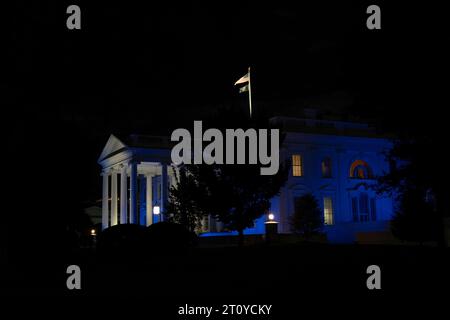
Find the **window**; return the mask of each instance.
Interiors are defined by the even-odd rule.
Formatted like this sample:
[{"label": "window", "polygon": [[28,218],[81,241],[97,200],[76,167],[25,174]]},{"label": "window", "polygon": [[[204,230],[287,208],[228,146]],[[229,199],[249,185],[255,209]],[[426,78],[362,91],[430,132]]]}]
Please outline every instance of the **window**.
[{"label": "window", "polygon": [[361,222],[365,222],[369,221],[369,202],[367,193],[361,193],[359,199],[359,219]]},{"label": "window", "polygon": [[326,178],[330,178],[331,176],[331,159],[328,157],[327,157],[322,161],[321,165],[322,173],[322,177]]},{"label": "window", "polygon": [[354,222],[362,222],[375,221],[377,220],[376,209],[376,199],[370,196],[364,192],[359,194],[359,196],[355,196],[351,198],[351,207],[353,219]]},{"label": "window", "polygon": [[324,223],[327,225],[333,225],[334,221],[333,220],[333,211],[332,198],[330,197],[324,197]]},{"label": "window", "polygon": [[350,168],[350,176],[351,178],[362,179],[372,179],[372,172],[370,166],[365,161],[361,160],[357,160],[352,163],[352,164]]},{"label": "window", "polygon": [[376,202],[374,198],[371,198],[370,201],[371,220],[374,221],[376,221],[377,217],[376,216]]},{"label": "window", "polygon": [[352,208],[353,220],[354,222],[358,222],[359,221],[358,214],[358,201],[357,197],[352,197]]},{"label": "window", "polygon": [[295,177],[299,177],[303,176],[303,172],[302,159],[301,155],[295,154],[297,155],[292,155],[292,162],[293,176]]}]

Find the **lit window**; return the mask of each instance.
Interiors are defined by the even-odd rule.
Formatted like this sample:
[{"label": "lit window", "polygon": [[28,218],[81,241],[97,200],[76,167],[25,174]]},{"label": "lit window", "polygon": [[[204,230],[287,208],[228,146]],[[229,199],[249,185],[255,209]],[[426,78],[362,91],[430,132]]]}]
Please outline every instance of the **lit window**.
[{"label": "lit window", "polygon": [[364,179],[372,179],[372,172],[370,166],[365,161],[361,160],[357,160],[352,163],[352,164],[350,168],[350,176],[351,178]]},{"label": "lit window", "polygon": [[303,175],[302,159],[301,155],[297,155],[292,155],[292,162],[293,176],[298,177],[304,176]]},{"label": "lit window", "polygon": [[324,178],[328,178],[331,177],[331,159],[328,157],[326,157],[322,162],[321,167],[322,165],[322,175]]},{"label": "lit window", "polygon": [[330,197],[324,197],[324,223],[327,225],[333,225],[334,221],[333,220],[333,211],[332,198]]}]

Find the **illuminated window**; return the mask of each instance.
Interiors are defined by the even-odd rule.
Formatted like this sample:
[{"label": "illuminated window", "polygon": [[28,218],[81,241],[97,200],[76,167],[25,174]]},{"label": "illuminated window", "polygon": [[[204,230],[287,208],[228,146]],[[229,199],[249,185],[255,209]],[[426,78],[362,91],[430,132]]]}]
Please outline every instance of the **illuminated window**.
[{"label": "illuminated window", "polygon": [[350,168],[350,176],[351,178],[362,179],[372,179],[372,172],[370,166],[365,161],[361,160],[357,160],[352,163],[352,164]]},{"label": "illuminated window", "polygon": [[332,198],[330,197],[324,197],[324,223],[327,225],[333,225],[334,221],[333,216],[333,209]]},{"label": "illuminated window", "polygon": [[299,177],[303,176],[303,172],[302,159],[301,155],[295,154],[297,155],[292,155],[292,162],[293,176],[295,177]]},{"label": "illuminated window", "polygon": [[321,166],[322,172],[322,177],[327,178],[331,177],[331,159],[328,157],[326,157],[322,162]]}]

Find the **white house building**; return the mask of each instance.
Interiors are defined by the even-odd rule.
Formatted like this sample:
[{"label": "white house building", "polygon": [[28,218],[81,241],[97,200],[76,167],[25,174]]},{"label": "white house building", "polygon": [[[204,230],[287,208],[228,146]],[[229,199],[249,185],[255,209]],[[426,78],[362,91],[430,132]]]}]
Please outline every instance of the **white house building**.
[{"label": "white house building", "polygon": [[102,196],[102,229],[119,224],[131,223],[148,226],[155,222],[161,221],[168,199],[168,191],[174,180],[173,168],[171,167],[170,146],[168,138],[162,137],[132,135],[126,139],[122,140],[111,134],[98,160],[102,168],[103,191]]},{"label": "white house building", "polygon": [[372,187],[377,183],[376,177],[388,172],[390,168],[385,155],[392,147],[392,143],[388,140],[376,136],[373,129],[365,124],[321,120],[281,118],[272,118],[272,123],[282,128],[286,134],[280,153],[281,158],[291,160],[292,165],[290,169],[288,181],[280,191],[280,195],[272,200],[272,212],[279,223],[280,232],[290,232],[289,218],[294,211],[296,199],[305,194],[310,193],[315,196],[322,210],[328,240],[334,242],[353,242],[357,233],[384,231],[389,230],[389,221],[392,217],[393,211],[393,199],[385,195],[378,195]]},{"label": "white house building", "polygon": [[[388,223],[393,213],[393,200],[387,196],[377,195],[373,187],[376,183],[376,176],[381,175],[390,169],[384,155],[392,146],[390,141],[376,136],[368,125],[345,122],[277,117],[271,119],[271,124],[282,129],[286,135],[280,150],[280,163],[284,159],[290,160],[291,166],[287,183],[281,188],[279,196],[272,198],[271,217],[279,223],[279,233],[291,233],[289,221],[295,209],[295,200],[303,195],[311,193],[315,196],[322,210],[328,240],[332,242],[353,242],[357,233],[388,230]],[[155,222],[161,221],[168,199],[168,191],[171,184],[175,183],[170,157],[171,145],[168,138],[132,135],[127,139],[120,139],[111,135],[98,161],[102,168],[103,183],[102,224],[103,229],[121,223],[136,223],[147,226]],[[205,221],[204,236],[232,234],[225,231],[219,222],[210,218]],[[264,223],[268,220],[265,214],[255,222],[255,226],[244,231],[248,234],[264,234]]]}]

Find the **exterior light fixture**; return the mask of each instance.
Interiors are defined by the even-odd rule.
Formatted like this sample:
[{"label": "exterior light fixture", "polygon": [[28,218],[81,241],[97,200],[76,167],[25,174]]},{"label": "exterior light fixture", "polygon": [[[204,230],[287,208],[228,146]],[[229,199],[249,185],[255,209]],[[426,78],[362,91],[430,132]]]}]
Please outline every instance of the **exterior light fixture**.
[{"label": "exterior light fixture", "polygon": [[153,209],[153,214],[157,214],[156,215],[160,214],[160,206],[154,206]]},{"label": "exterior light fixture", "polygon": [[269,213],[267,216],[267,220],[265,223],[265,233],[264,238],[265,236],[266,243],[270,243],[272,240],[276,240],[277,239],[278,229],[278,223],[275,219],[275,215],[273,213]]},{"label": "exterior light fixture", "polygon": [[90,230],[91,237],[92,236],[96,236],[96,231],[94,228]]}]

